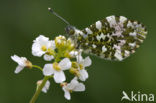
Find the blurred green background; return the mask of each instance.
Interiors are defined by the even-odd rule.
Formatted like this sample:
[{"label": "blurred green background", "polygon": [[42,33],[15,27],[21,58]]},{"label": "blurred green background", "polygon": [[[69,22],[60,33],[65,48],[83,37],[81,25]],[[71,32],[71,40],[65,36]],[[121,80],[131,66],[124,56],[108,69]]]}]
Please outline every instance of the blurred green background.
[{"label": "blurred green background", "polygon": [[[80,29],[82,29],[99,20],[111,15],[122,15],[132,19],[141,21],[142,23],[146,25],[149,32],[147,38],[141,46],[137,51],[137,52],[125,60],[121,62],[116,62],[108,61],[92,56],[93,64],[88,70],[89,74],[89,79],[85,82],[86,88],[85,92],[76,93],[72,93],[72,100],[68,101],[64,98],[62,89],[52,80],[50,89],[47,94],[41,93],[37,103],[121,103],[122,92],[124,89],[129,95],[131,91],[145,93],[152,93],[156,95],[156,37],[156,12],[155,14],[156,6],[156,0],[0,0],[0,67],[0,103],[28,103],[34,93],[36,86],[36,81],[42,79],[43,77],[42,73],[37,70],[31,70],[25,69],[20,73],[18,75],[14,74],[14,70],[17,64],[10,59],[10,56],[16,54],[20,56],[25,56],[35,64],[42,66],[46,63],[42,58],[33,57],[31,53],[31,49],[32,41],[40,34],[44,34],[52,39],[56,36],[60,34],[65,34],[64,28],[66,25],[59,19],[53,15],[48,12],[47,8],[51,7],[62,16],[67,19],[70,23]],[[128,103],[128,101],[123,101],[123,103]]]}]

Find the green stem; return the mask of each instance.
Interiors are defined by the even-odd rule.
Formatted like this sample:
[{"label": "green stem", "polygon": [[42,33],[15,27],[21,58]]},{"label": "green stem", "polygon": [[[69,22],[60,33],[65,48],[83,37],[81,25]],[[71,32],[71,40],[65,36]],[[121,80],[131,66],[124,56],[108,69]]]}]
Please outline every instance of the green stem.
[{"label": "green stem", "polygon": [[49,78],[48,76],[45,76],[41,84],[36,91],[29,103],[35,103],[35,102],[37,99],[40,93],[46,82]]},{"label": "green stem", "polygon": [[40,66],[34,65],[32,67],[36,68],[42,71],[43,70]]},{"label": "green stem", "polygon": [[60,50],[62,49],[58,50],[58,52],[55,56],[55,62],[59,62],[61,57],[64,57],[61,55],[64,55],[64,50]]}]

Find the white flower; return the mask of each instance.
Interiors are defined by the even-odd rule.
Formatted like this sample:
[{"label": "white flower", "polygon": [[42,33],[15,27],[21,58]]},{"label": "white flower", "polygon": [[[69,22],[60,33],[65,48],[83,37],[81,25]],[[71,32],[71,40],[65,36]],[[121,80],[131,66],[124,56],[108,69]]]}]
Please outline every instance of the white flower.
[{"label": "white flower", "polygon": [[89,56],[84,59],[83,59],[81,55],[80,55],[78,56],[77,57],[77,61],[79,65],[79,69],[78,67],[79,71],[79,75],[78,76],[80,80],[85,81],[88,77],[88,73],[85,69],[85,67],[87,67],[91,65],[92,63],[92,62]]},{"label": "white flower", "polygon": [[48,51],[48,49],[54,50],[55,48],[55,42],[51,40],[48,40],[50,39],[42,35],[40,35],[40,36],[36,38],[37,39],[33,41],[32,49],[32,53],[35,57],[36,56],[40,57]]},{"label": "white flower", "polygon": [[[49,80],[47,81],[46,82],[43,88],[42,87],[42,92],[47,93],[47,92],[49,89],[50,85],[50,81]],[[43,80],[39,80],[38,82],[37,80],[37,90],[38,88],[41,84],[42,84]]]},{"label": "white flower", "polygon": [[61,83],[66,80],[66,79],[65,75],[63,71],[66,70],[70,69],[71,67],[71,61],[67,58],[65,58],[58,63],[54,62],[56,63],[50,64],[45,64],[44,68],[43,69],[43,74],[46,76],[54,75],[54,79],[56,83]]},{"label": "white flower", "polygon": [[32,68],[32,63],[31,62],[27,60],[28,59],[24,57],[20,57],[16,55],[12,56],[11,55],[11,59],[16,62],[18,63],[18,65],[15,70],[14,72],[17,74],[18,73],[24,69],[24,67]]},{"label": "white flower", "polygon": [[70,83],[66,84],[67,83],[62,83],[62,88],[64,92],[64,97],[68,100],[72,99],[71,98],[70,92],[75,91],[79,92],[84,91],[85,91],[85,85],[82,83],[80,83],[78,82],[76,77],[73,79],[72,79]]}]

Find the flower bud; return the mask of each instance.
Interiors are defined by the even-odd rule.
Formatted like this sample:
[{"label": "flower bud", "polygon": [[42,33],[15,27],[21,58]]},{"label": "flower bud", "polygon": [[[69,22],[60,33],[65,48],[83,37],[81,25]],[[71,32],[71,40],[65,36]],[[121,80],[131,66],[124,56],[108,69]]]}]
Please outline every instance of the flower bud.
[{"label": "flower bud", "polygon": [[63,36],[59,36],[55,38],[55,43],[57,48],[60,48],[65,46],[66,44],[66,38]]},{"label": "flower bud", "polygon": [[31,69],[32,67],[32,63],[29,61],[27,60],[25,61],[26,67]]}]

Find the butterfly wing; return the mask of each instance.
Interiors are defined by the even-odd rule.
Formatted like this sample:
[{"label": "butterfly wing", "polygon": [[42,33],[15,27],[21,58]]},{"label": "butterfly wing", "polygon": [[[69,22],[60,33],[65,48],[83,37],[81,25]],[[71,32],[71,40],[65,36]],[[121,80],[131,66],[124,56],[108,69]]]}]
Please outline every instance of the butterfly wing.
[{"label": "butterfly wing", "polygon": [[96,23],[91,25],[80,32],[80,36],[79,34],[77,38],[77,44],[80,46],[78,47],[84,50],[84,52],[92,54],[100,57],[105,59],[114,60],[118,60],[120,61],[126,58],[135,52],[135,51],[140,45],[146,37],[147,33],[146,28],[142,24],[137,21],[133,21],[128,19],[127,18],[122,16],[118,17],[114,16],[109,16],[104,19],[96,22]]}]

